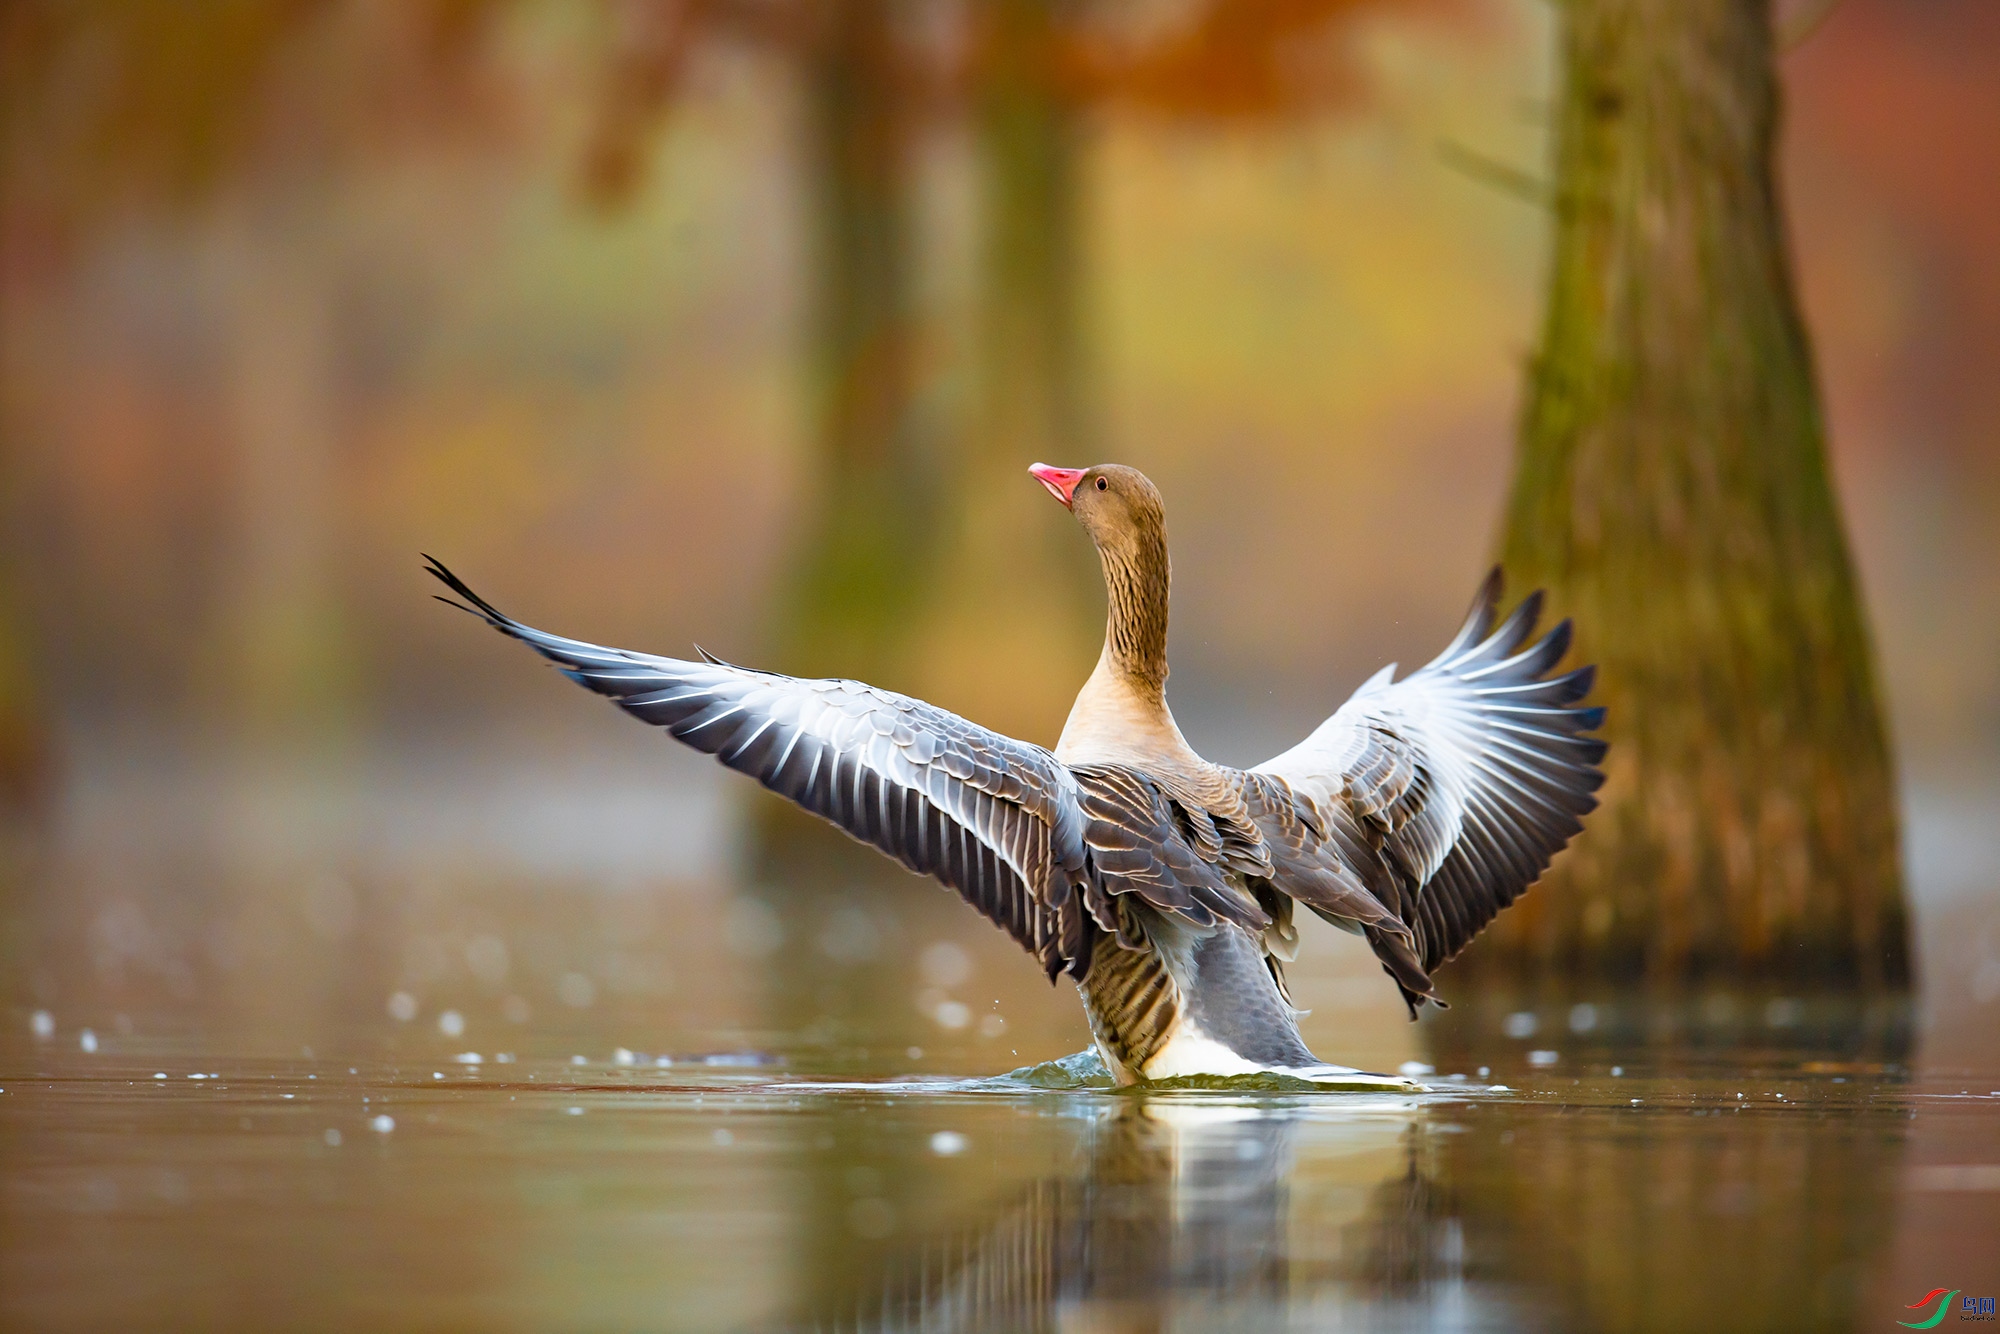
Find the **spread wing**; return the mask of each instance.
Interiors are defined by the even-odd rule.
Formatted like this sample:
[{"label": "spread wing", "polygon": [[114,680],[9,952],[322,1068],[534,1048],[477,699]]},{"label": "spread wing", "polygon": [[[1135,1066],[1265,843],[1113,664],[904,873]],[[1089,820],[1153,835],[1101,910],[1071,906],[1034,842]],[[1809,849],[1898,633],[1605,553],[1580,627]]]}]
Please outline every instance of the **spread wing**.
[{"label": "spread wing", "polygon": [[893,857],[910,870],[941,880],[1038,958],[1052,978],[1065,970],[1080,981],[1088,970],[1096,931],[1116,933],[1128,947],[1143,947],[1113,903],[1124,894],[1204,929],[1223,919],[1256,931],[1268,924],[1256,902],[1227,878],[1231,851],[1201,847],[1202,811],[1179,804],[1152,777],[1118,765],[1070,769],[1040,747],[1008,738],[927,703],[849,680],[807,680],[741,668],[707,657],[689,662],[605,647],[538,631],[506,617],[434,560],[430,571],[463,600],[462,607],[551,660],[570,678]]},{"label": "spread wing", "polygon": [[1071,772],[1042,748],[1008,738],[920,701],[847,680],[807,680],[740,668],[716,660],[686,661],[615,649],[545,633],[507,618],[433,559],[429,568],[474,614],[548,658],[572,679],[821,817],[913,870],[944,882],[1039,959],[1051,977],[1066,969],[1079,978],[1088,967],[1093,917],[1110,920],[1109,905],[1084,902],[1103,893],[1088,864],[1087,819]]},{"label": "spread wing", "polygon": [[1413,1006],[1431,994],[1427,974],[1455,954],[1541,875],[1556,852],[1581,829],[1580,817],[1595,807],[1605,742],[1585,735],[1602,725],[1603,709],[1574,707],[1590,690],[1594,667],[1547,677],[1570,645],[1567,620],[1530,645],[1543,595],[1531,594],[1495,629],[1501,586],[1497,568],[1488,578],[1459,634],[1437,659],[1401,681],[1391,683],[1393,666],[1378,674],[1302,743],[1251,771],[1284,779],[1348,867],[1415,935],[1408,941],[1378,926],[1364,925],[1365,933]]}]

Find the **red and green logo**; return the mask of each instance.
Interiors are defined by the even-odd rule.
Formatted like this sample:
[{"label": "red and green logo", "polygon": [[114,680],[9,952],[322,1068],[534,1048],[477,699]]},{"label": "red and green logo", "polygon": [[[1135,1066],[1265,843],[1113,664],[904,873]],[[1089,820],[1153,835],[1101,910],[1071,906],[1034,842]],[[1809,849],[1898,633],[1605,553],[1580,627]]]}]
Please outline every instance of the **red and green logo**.
[{"label": "red and green logo", "polygon": [[1937,1309],[1926,1319],[1918,1321],[1897,1321],[1899,1325],[1914,1329],[1932,1329],[1940,1324],[1952,1301],[1959,1291],[1936,1288],[1914,1303],[1908,1305],[1905,1309],[1916,1310],[1929,1306],[1935,1299]]}]

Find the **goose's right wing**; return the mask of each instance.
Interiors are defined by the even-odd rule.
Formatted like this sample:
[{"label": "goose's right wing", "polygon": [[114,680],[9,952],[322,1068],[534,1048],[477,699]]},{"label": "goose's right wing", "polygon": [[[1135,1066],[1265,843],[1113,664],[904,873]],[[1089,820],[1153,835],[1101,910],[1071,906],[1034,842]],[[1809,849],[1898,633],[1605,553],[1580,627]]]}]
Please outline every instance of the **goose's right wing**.
[{"label": "goose's right wing", "polygon": [[1089,966],[1092,923],[1114,921],[1088,862],[1089,827],[1073,774],[1044,749],[991,732],[936,706],[852,681],[801,679],[736,667],[716,660],[686,661],[609,648],[542,632],[506,617],[434,560],[430,570],[491,626],[535,649],[579,683],[803,807],[917,872],[940,879],[1037,957],[1051,977],[1066,970],[1080,979]]}]

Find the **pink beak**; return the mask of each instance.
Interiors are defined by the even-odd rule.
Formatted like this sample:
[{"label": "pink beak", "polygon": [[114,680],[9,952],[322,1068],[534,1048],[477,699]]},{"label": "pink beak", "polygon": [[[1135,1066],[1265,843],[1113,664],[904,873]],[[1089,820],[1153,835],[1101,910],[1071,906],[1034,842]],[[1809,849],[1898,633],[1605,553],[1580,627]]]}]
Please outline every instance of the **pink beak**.
[{"label": "pink beak", "polygon": [[1074,490],[1084,475],[1085,470],[1061,468],[1036,462],[1027,471],[1067,508],[1071,507]]}]

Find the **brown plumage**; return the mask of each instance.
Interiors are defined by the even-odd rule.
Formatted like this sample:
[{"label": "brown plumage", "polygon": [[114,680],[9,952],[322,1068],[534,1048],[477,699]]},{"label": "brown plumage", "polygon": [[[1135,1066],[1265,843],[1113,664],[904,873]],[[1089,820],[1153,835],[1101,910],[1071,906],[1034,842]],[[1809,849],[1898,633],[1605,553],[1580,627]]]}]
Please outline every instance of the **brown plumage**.
[{"label": "brown plumage", "polygon": [[1601,710],[1573,707],[1589,691],[1591,668],[1548,677],[1568,646],[1567,622],[1530,645],[1541,598],[1528,598],[1495,630],[1500,575],[1490,575],[1458,636],[1437,660],[1397,683],[1386,668],[1298,746],[1248,772],[1206,762],[1184,740],[1165,701],[1170,569],[1162,498],[1142,473],[1113,464],[1075,471],[1037,465],[1030,471],[1073,512],[1099,550],[1107,592],[1106,641],[1052,752],[996,734],[931,705],[850,681],[807,681],[701,660],[659,658],[552,636],[508,619],[434,561],[431,567],[472,612],[559,664],[566,675],[953,889],[1035,955],[1052,978],[1066,972],[1079,987],[1098,1047],[1120,1081],[1263,1070],[1352,1074],[1320,1063],[1301,1043],[1282,972],[1298,941],[1290,917],[1295,902],[1367,940],[1412,1009],[1439,1000],[1429,975],[1536,879],[1595,803]]}]

